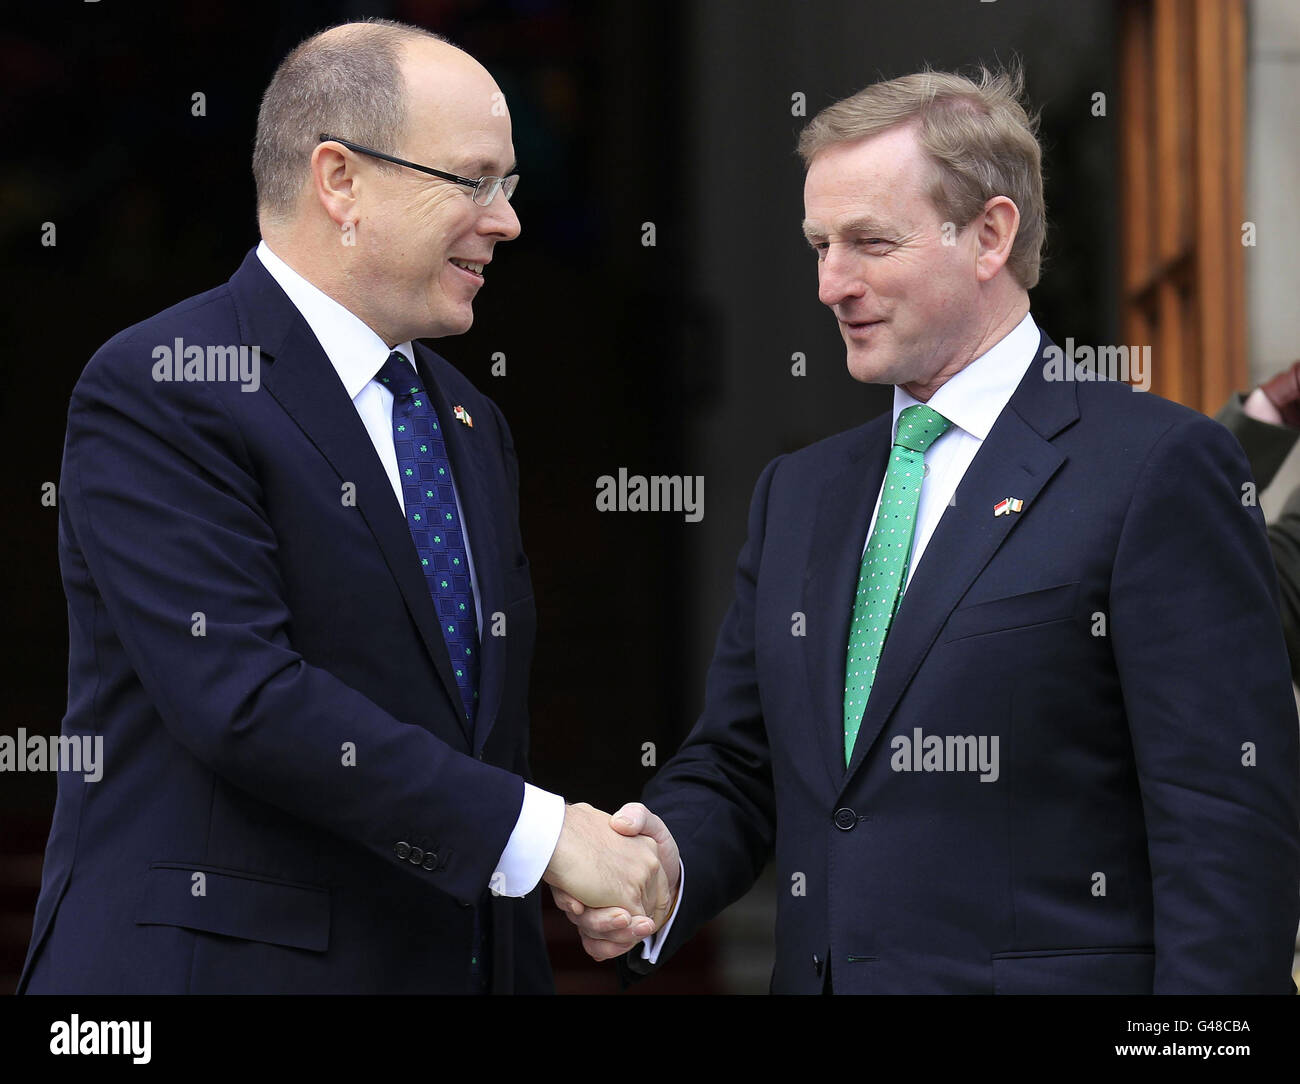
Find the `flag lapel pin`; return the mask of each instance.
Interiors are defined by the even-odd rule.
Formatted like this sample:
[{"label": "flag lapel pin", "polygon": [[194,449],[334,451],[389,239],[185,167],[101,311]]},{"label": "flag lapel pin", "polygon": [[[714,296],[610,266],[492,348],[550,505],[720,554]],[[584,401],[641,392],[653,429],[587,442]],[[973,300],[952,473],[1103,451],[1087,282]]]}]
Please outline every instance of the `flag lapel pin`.
[{"label": "flag lapel pin", "polygon": [[472,417],[462,406],[457,405],[453,408],[455,417],[464,424],[472,429],[473,426]]},{"label": "flag lapel pin", "polygon": [[1019,513],[1023,507],[1023,500],[1016,498],[1008,497],[995,504],[994,509],[994,513],[995,517],[1013,513]]}]

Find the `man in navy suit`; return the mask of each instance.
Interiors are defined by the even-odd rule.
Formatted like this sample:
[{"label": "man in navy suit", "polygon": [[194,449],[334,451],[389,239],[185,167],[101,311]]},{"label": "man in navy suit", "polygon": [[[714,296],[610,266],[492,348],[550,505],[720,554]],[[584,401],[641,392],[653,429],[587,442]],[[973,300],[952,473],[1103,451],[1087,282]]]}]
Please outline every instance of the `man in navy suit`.
[{"label": "man in navy suit", "polygon": [[517,461],[505,419],[453,366],[415,339],[464,333],[495,245],[520,233],[510,200],[516,181],[509,115],[492,77],[468,55],[429,33],[385,21],[340,26],[305,41],[280,66],[261,104],[254,160],[262,241],[229,282],[118,334],[90,360],[71,398],[61,485],[59,548],[70,622],[69,705],[62,732],[103,738],[102,778],[62,774],[21,992],[545,992],[552,988],[535,887],[541,878],[593,903],[622,905],[654,922],[668,910],[667,882],[652,841],[618,835],[591,806],[573,805],[528,783],[526,697],[537,615],[517,517]]},{"label": "man in navy suit", "polygon": [[[1268,545],[1243,452],[1223,427],[1188,409],[1076,369],[1028,315],[1045,226],[1039,148],[1015,77],[984,72],[980,82],[928,71],[873,86],[823,111],[803,133],[806,235],[816,255],[820,297],[838,319],[854,379],[895,385],[893,412],[768,464],[755,489],[731,607],[719,634],[700,721],[642,797],[615,816],[615,827],[654,834],[679,896],[671,922],[622,964],[630,978],[666,960],[699,926],[747,891],[774,852],[780,888],[772,991],[1000,993],[1293,992],[1290,970],[1300,899],[1297,724]],[[623,955],[645,929],[620,909],[588,909],[556,890],[595,959]]]}]

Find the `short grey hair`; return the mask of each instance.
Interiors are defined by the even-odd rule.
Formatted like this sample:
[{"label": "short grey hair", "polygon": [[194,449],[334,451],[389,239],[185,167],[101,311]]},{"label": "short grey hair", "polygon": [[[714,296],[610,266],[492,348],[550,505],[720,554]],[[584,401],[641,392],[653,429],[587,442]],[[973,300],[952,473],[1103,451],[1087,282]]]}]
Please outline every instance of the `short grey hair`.
[{"label": "short grey hair", "polygon": [[405,84],[400,65],[401,47],[418,38],[446,39],[428,30],[389,20],[377,19],[345,24],[347,33],[320,32],[300,43],[277,68],[260,104],[252,161],[259,213],[280,221],[291,215],[306,180],[309,159],[323,132],[388,153],[396,153],[406,122]]},{"label": "short grey hair", "polygon": [[825,148],[868,137],[907,122],[918,121],[918,142],[935,169],[929,192],[931,202],[942,217],[964,229],[994,195],[1010,198],[1020,212],[1020,222],[1007,265],[1015,280],[1027,290],[1038,282],[1047,225],[1043,188],[1041,149],[1037,138],[1038,116],[1030,116],[1021,104],[1024,82],[1020,67],[995,72],[981,66],[977,82],[962,75],[928,69],[870,86],[822,110],[801,132],[797,148],[806,167]]}]

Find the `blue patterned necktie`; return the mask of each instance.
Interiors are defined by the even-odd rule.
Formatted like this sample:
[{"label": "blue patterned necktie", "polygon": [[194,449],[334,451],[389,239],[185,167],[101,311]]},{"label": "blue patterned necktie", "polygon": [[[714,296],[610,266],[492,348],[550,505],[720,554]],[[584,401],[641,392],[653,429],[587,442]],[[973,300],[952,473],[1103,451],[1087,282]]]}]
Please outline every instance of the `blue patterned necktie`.
[{"label": "blue patterned necktie", "polygon": [[[473,725],[476,713],[479,674],[477,622],[465,540],[454,491],[450,463],[438,416],[420,377],[405,356],[393,350],[375,378],[393,394],[392,430],[407,522],[434,602],[467,720]],[[489,992],[489,921],[477,905],[474,909],[469,985],[473,993]]]},{"label": "blue patterned necktie", "polygon": [[408,524],[437,613],[467,720],[473,725],[478,700],[479,652],[477,622],[464,533],[457,506],[447,448],[433,403],[411,363],[399,351],[392,351],[375,378],[394,395],[392,415],[393,438]]}]

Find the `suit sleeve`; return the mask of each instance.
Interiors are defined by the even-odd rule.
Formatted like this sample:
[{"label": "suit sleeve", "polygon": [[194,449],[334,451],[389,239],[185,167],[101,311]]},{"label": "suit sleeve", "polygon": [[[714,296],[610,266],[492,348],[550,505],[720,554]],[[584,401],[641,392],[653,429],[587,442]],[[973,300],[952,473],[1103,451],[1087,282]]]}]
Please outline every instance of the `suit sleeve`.
[{"label": "suit sleeve", "polygon": [[[238,427],[214,388],[203,383],[156,383],[149,379],[148,347],[129,342],[109,344],[89,365],[71,399],[64,455],[62,498],[66,529],[73,535],[100,596],[105,633],[117,637],[162,722],[177,741],[221,778],[268,803],[356,843],[468,905],[481,896],[521,809],[524,783],[518,776],[457,752],[423,728],[400,721],[330,673],[306,663],[291,641],[292,619],[280,573],[278,540],[262,507],[262,491]],[[438,866],[430,872],[394,858],[395,842],[421,836],[437,841]],[[342,765],[346,742],[355,747],[355,765]]]},{"label": "suit sleeve", "polygon": [[1281,512],[1267,529],[1279,582],[1281,615],[1293,681],[1300,683],[1300,486],[1289,495]]},{"label": "suit sleeve", "polygon": [[[684,887],[674,922],[658,958],[661,965],[702,925],[751,888],[771,854],[775,836],[776,815],[770,751],[761,706],[755,660],[754,631],[757,585],[763,549],[768,495],[781,458],[769,464],[758,480],[749,511],[747,540],[738,558],[733,601],[720,629],[708,675],[704,712],[678,752],[659,771],[643,793],[642,802],[663,819],[678,845],[684,865],[691,869],[690,886]],[[636,949],[623,963],[624,974],[644,974],[653,968]]]},{"label": "suit sleeve", "polygon": [[1274,425],[1251,417],[1244,412],[1244,397],[1235,392],[1217,413],[1215,419],[1226,427],[1237,439],[1248,458],[1250,468],[1261,491],[1268,486],[1293,448],[1300,433],[1286,426]]},{"label": "suit sleeve", "polygon": [[[1293,680],[1300,684],[1300,489],[1296,489],[1289,497],[1284,508],[1268,531],[1279,580],[1281,599],[1281,614]],[[1271,484],[1279,469],[1292,450],[1300,433],[1288,427],[1262,422],[1245,415],[1242,396],[1234,393],[1215,416],[1237,438],[1248,458],[1251,470],[1261,491]]]},{"label": "suit sleeve", "polygon": [[1169,428],[1142,464],[1120,537],[1110,593],[1112,642],[1129,723],[1146,821],[1154,907],[1155,992],[1292,993],[1290,968],[1300,906],[1300,769],[1296,715],[1278,610],[1277,583],[1261,513],[1242,493],[1251,473],[1240,448],[1221,427],[1196,416]]}]

